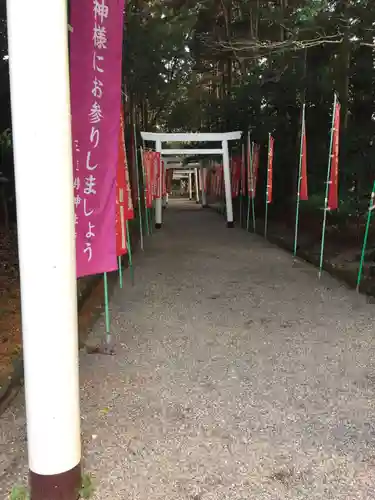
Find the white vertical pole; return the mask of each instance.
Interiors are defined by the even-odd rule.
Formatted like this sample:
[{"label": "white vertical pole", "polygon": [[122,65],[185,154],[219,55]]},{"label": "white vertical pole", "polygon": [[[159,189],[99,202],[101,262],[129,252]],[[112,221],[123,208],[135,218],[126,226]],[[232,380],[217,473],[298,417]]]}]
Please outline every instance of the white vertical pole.
[{"label": "white vertical pole", "polygon": [[227,223],[227,227],[230,228],[234,227],[232,200],[231,186],[230,169],[229,156],[228,143],[227,139],[222,141],[223,157],[223,165],[224,181],[225,193],[226,205]]},{"label": "white vertical pole", "polygon": [[[35,0],[31,2],[7,1],[7,10],[12,117],[14,149],[20,272],[25,389],[31,498],[35,500],[58,498],[75,500],[80,481],[80,462],[81,458],[78,359],[77,302],[74,205],[68,51],[67,0]],[[48,22],[40,22],[41,12]]]},{"label": "white vertical pole", "polygon": [[[155,228],[159,230],[162,226],[162,213],[163,209],[162,204],[162,196],[159,197],[161,198],[156,198],[155,203]],[[157,152],[161,153],[162,149],[162,145],[160,140],[156,140],[156,142],[155,147]],[[160,176],[160,184],[159,189],[161,194],[162,182],[162,176]]]},{"label": "white vertical pole", "polygon": [[196,202],[198,205],[200,201],[199,190],[199,185],[198,172],[198,168],[195,168],[195,188],[196,198]]},{"label": "white vertical pole", "polygon": [[189,200],[192,200],[192,173],[193,172],[189,171]]},{"label": "white vertical pole", "polygon": [[202,175],[201,177],[202,179],[201,187],[202,191],[202,206],[203,208],[207,208],[208,204],[207,203],[207,194],[206,190],[207,178],[207,169],[206,167],[201,169]]}]

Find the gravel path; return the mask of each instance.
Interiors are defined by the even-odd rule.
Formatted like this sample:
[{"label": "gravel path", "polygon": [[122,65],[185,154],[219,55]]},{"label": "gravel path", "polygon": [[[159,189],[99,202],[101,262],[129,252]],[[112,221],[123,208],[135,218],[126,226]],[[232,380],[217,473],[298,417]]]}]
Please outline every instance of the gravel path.
[{"label": "gravel path", "polygon": [[[186,202],[174,202],[167,211],[164,228],[146,241],[146,253],[136,256],[136,286],[116,290],[111,305],[113,331],[118,341],[116,357],[81,354],[82,420],[85,469],[95,474],[97,486],[95,500],[224,500],[375,499],[375,374],[373,328],[375,308],[328,276],[318,282],[316,269],[304,263],[294,263],[290,255],[256,237],[239,230],[228,230],[219,215]],[[21,482],[26,470],[24,416],[21,396],[1,420],[0,461],[0,499],[9,485]],[[95,326],[93,337],[102,335],[104,327],[102,318]]]}]

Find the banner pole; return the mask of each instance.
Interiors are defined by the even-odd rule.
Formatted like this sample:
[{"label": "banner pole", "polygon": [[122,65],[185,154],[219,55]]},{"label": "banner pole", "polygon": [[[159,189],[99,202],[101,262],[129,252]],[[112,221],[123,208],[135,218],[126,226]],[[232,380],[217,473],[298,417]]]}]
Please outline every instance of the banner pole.
[{"label": "banner pole", "polygon": [[269,133],[268,149],[267,162],[266,184],[266,195],[265,204],[266,202],[265,209],[265,219],[264,234],[264,238],[268,237],[267,236],[268,222],[268,192],[269,194],[268,187],[268,176],[269,162],[269,158],[271,139],[271,134]]},{"label": "banner pole", "polygon": [[118,256],[118,265],[119,281],[119,285],[122,290],[123,287],[123,278],[122,265],[122,261],[121,256]]},{"label": "banner pole", "polygon": [[360,284],[362,276],[366,250],[369,231],[371,219],[372,217],[372,213],[374,209],[375,189],[375,180],[374,182],[369,205],[366,225],[363,243],[360,262],[357,280],[356,290],[359,294],[360,288]]},{"label": "banner pole", "polygon": [[[138,205],[139,228],[140,234],[140,242],[141,250],[144,251],[143,227],[142,212],[142,205],[140,193],[140,179],[139,170],[138,153],[138,149],[136,133],[136,125],[134,119],[133,124],[134,147],[134,152],[136,172],[137,191]],[[143,163],[143,158],[142,161]]]},{"label": "banner pole", "polygon": [[134,286],[134,272],[132,256],[132,249],[130,235],[129,226],[129,222],[127,219],[126,224],[126,234],[127,238],[128,258],[130,272],[132,285],[133,284]]},{"label": "banner pole", "polygon": [[302,114],[302,123],[301,132],[300,149],[299,170],[298,174],[297,193],[296,207],[295,230],[294,243],[293,256],[296,257],[297,251],[298,234],[299,224],[300,195],[302,168],[303,143],[305,132],[305,103],[303,103]]},{"label": "banner pole", "polygon": [[333,111],[331,131],[330,138],[330,142],[328,163],[325,195],[324,208],[324,214],[322,230],[321,243],[320,255],[319,270],[319,278],[321,278],[323,267],[324,252],[326,227],[328,206],[328,199],[330,178],[332,159],[333,137],[334,131],[335,117],[337,101],[337,96],[334,92],[334,98]]},{"label": "banner pole", "polygon": [[103,276],[104,282],[104,290],[105,312],[105,318],[106,338],[106,342],[107,346],[111,346],[112,336],[110,332],[110,325],[109,304],[108,283],[107,271],[106,273],[105,271]]}]

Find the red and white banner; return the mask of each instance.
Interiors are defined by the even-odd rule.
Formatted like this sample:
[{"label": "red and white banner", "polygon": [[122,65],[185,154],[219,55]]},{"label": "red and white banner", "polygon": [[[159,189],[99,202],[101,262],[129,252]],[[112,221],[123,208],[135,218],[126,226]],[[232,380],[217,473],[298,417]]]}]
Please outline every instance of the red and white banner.
[{"label": "red and white banner", "polygon": [[219,180],[218,191],[218,195],[221,197],[223,195],[224,189],[224,171],[223,166],[220,166],[219,169],[218,176]]},{"label": "red and white banner", "polygon": [[154,164],[155,186],[155,197],[156,199],[160,199],[162,195],[162,184],[161,157],[160,153],[156,152],[153,153],[154,157]]},{"label": "red and white banner", "polygon": [[274,146],[274,139],[272,135],[269,135],[269,145],[268,156],[267,177],[266,203],[272,203],[273,191],[273,168]]},{"label": "red and white banner", "polygon": [[242,162],[241,157],[234,157],[233,159],[232,157],[230,168],[231,166],[231,176],[232,198],[238,197],[240,189],[241,169],[241,164]]},{"label": "red and white banner", "polygon": [[[133,125],[131,125],[131,156],[130,167],[132,171],[132,177],[133,179],[137,179],[137,174],[136,149],[135,145],[136,139]],[[138,206],[138,187],[136,182],[134,182],[131,186],[132,200],[134,200],[134,206]]]},{"label": "red and white banner", "polygon": [[125,160],[124,167],[125,171],[126,191],[126,196],[127,196],[125,208],[125,219],[128,220],[133,220],[135,216],[134,209],[132,194],[132,186],[130,182],[129,169],[127,159],[125,141],[124,142],[124,153],[125,151],[124,160]]},{"label": "red and white banner", "polygon": [[153,194],[152,176],[153,172],[153,162],[154,160],[152,155],[152,151],[143,151],[143,158],[144,180],[144,188],[145,202],[146,208],[152,208]]},{"label": "red and white banner", "polygon": [[249,154],[248,161],[248,193],[251,199],[253,196],[255,199],[259,165],[260,145],[253,143],[253,155]]},{"label": "red and white banner", "polygon": [[243,144],[242,148],[241,167],[241,195],[244,196],[246,195],[246,170],[245,151],[245,147]]},{"label": "red and white banner", "polygon": [[118,162],[120,121],[122,49],[124,0],[112,2],[105,0],[71,0],[71,24],[74,28],[70,36],[70,61],[74,191],[76,233],[77,277],[117,270],[116,233],[115,222],[116,212],[116,179]]},{"label": "red and white banner", "polygon": [[166,182],[166,174],[165,163],[163,160],[161,163],[162,187],[162,196],[165,197],[167,193]]},{"label": "red and white banner", "polygon": [[332,135],[332,145],[331,160],[330,179],[328,197],[328,210],[334,210],[338,209],[339,204],[338,191],[338,183],[339,161],[339,147],[340,125],[340,116],[341,106],[339,102],[337,102],[336,107],[334,111],[334,117]]},{"label": "red and white banner", "polygon": [[300,200],[304,201],[308,200],[308,191],[307,168],[307,142],[306,137],[305,118],[303,112],[302,125],[302,129],[301,134],[302,132],[301,145],[301,171],[300,188],[300,192],[299,194]]},{"label": "red and white banner", "polygon": [[123,112],[121,111],[120,121],[119,144],[119,151],[117,167],[116,186],[116,248],[117,256],[121,256],[127,253],[126,228],[126,218],[125,214],[127,207],[127,201],[128,195],[127,190],[125,170],[126,159],[124,133],[124,121]]}]

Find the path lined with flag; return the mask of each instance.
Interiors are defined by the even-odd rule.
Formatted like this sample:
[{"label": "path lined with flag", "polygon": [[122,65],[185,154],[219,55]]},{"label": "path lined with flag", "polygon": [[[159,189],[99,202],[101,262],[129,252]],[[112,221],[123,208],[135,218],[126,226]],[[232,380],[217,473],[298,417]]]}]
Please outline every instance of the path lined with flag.
[{"label": "path lined with flag", "polygon": [[[373,332],[375,307],[325,274],[319,281],[316,269],[302,262],[293,263],[293,257],[262,239],[239,229],[224,229],[220,216],[210,210],[202,210],[193,202],[172,201],[165,214],[163,229],[144,241],[145,251],[134,256],[135,285],[131,287],[129,271],[123,272],[124,287],[116,289],[110,303],[111,329],[116,341],[116,356],[81,354],[81,412],[85,471],[94,475],[98,490],[92,499],[159,499],[169,500],[214,499],[362,499],[375,497],[375,426],[375,343]],[[2,417],[0,449],[0,497],[4,499],[11,486],[22,483],[28,474],[25,450],[25,415],[22,394]],[[104,315],[94,327],[93,337],[101,339],[105,334]]]}]

